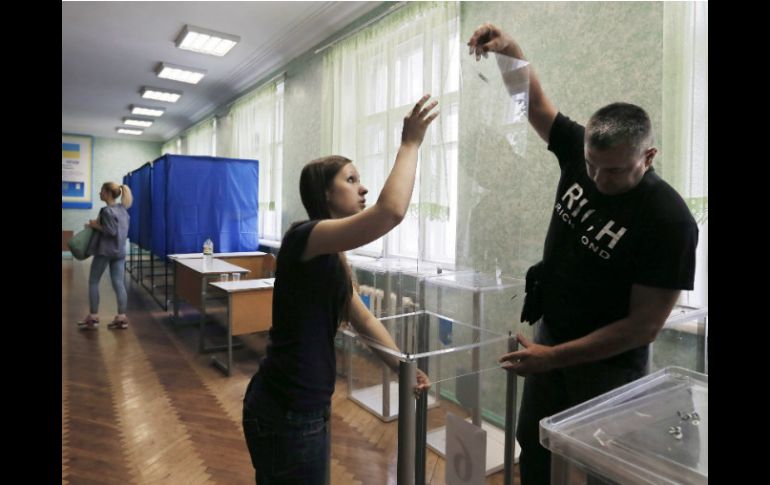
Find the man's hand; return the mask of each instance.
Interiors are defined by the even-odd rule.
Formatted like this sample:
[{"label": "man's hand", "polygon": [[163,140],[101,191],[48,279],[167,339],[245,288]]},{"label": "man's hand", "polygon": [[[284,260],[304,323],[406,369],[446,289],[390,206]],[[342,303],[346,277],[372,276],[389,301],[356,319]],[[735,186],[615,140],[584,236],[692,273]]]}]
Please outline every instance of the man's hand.
[{"label": "man's hand", "polygon": [[498,27],[488,22],[486,22],[477,28],[467,44],[469,47],[469,54],[475,54],[477,62],[482,55],[486,58],[488,52],[496,52],[513,57],[522,58],[521,52],[513,39]]},{"label": "man's hand", "polygon": [[[478,27],[468,42],[470,55],[475,53],[477,62],[482,55],[486,58],[488,52],[496,52],[508,57],[524,60],[525,58],[522,50],[515,40],[496,26],[488,22]],[[558,111],[546,96],[540,83],[539,78],[531,67],[528,72],[529,80],[529,105],[528,118],[530,123],[541,138],[547,143],[549,142],[550,132]]]},{"label": "man's hand", "polygon": [[555,367],[554,354],[552,347],[531,342],[522,335],[517,333],[516,337],[523,349],[513,352],[505,354],[497,360],[502,363],[502,368],[514,372],[519,375],[525,376],[529,374],[547,372]]}]

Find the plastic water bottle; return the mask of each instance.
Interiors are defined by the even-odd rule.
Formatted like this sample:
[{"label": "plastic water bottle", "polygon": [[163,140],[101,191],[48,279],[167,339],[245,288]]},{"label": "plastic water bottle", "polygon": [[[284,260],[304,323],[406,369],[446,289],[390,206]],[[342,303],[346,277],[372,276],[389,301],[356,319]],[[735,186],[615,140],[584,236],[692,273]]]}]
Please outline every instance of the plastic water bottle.
[{"label": "plastic water bottle", "polygon": [[211,267],[213,259],[213,248],[214,246],[212,240],[207,238],[204,243],[203,248],[203,263],[205,267]]}]

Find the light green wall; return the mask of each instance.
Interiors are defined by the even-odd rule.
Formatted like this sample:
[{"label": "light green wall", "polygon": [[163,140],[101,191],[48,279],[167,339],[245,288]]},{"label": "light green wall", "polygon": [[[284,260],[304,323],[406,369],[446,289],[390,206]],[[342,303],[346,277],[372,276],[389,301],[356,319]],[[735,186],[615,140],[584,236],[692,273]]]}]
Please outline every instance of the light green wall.
[{"label": "light green wall", "polygon": [[[662,90],[663,7],[661,2],[466,2],[461,7],[461,41],[464,45],[478,26],[486,21],[496,24],[515,38],[540,79],[545,92],[558,109],[583,125],[595,110],[613,101],[624,101],[640,105],[650,114],[654,130],[659,133],[661,122]],[[457,251],[458,265],[488,272],[499,267],[505,275],[523,276],[529,266],[540,259],[559,177],[558,163],[532,128],[528,128],[526,155],[515,159],[505,143],[486,137],[479,127],[487,105],[481,97],[488,94],[469,91],[467,81],[461,98],[459,200]],[[479,67],[466,50],[461,51],[463,80],[470,80]],[[494,56],[481,62],[495,68]],[[655,163],[659,170],[664,154],[659,153]]]},{"label": "light green wall", "polygon": [[111,181],[122,183],[123,176],[129,172],[160,156],[161,143],[105,138],[94,138],[93,145],[93,160],[92,209],[62,209],[62,230],[79,231],[87,221],[96,217],[99,211],[105,205],[99,198],[100,187],[104,182]]},{"label": "light green wall", "polygon": [[327,154],[321,154],[322,95],[323,67],[322,55],[320,54],[299,63],[295,63],[287,69],[287,76],[285,84],[284,147],[282,223],[284,233],[292,222],[306,219],[307,215],[302,205],[299,193],[299,183],[300,173],[304,165],[309,161]]}]

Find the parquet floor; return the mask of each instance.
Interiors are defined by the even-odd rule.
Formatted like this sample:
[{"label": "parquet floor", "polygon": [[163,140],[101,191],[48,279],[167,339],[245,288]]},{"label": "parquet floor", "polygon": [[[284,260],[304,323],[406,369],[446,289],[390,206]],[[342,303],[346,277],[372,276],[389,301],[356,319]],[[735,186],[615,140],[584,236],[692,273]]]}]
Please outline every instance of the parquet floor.
[{"label": "parquet floor", "polygon": [[[253,471],[241,429],[241,403],[248,380],[255,373],[266,342],[266,336],[251,336],[247,347],[234,352],[234,368],[230,377],[225,377],[209,364],[211,355],[197,354],[197,326],[174,326],[169,315],[127,274],[130,327],[126,330],[107,330],[107,324],[115,314],[115,297],[107,273],[101,280],[101,325],[97,331],[81,332],[75,324],[87,311],[87,282],[89,263],[62,259],[62,483],[75,484],[254,484]],[[332,484],[396,484],[397,422],[384,423],[346,397],[345,379],[338,379],[332,407]],[[428,449],[426,467],[426,483],[444,484],[444,460]],[[503,484],[501,472],[486,478],[487,484]],[[211,339],[221,338],[221,331],[214,325],[209,325]],[[183,317],[193,322],[197,313],[183,307]]]}]

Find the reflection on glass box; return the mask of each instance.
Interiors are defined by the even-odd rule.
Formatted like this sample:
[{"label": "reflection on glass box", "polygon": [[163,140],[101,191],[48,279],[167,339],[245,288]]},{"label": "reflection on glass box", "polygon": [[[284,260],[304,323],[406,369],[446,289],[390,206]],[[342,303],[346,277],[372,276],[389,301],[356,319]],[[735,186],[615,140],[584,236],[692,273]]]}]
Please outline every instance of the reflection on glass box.
[{"label": "reflection on glass box", "polygon": [[552,452],[552,484],[567,485],[583,482],[581,474],[586,472],[600,479],[602,483],[647,484],[651,483],[708,484],[708,375],[673,366],[663,369],[569,409],[542,420],[540,424],[540,442]]},{"label": "reflection on glass box", "polygon": [[677,366],[708,374],[708,307],[698,308],[681,305],[676,305],[655,340],[649,347],[649,372],[653,372],[668,366]]},{"label": "reflection on glass box", "polygon": [[349,259],[354,281],[358,286],[358,291],[365,305],[376,317],[391,316],[412,312],[422,308],[422,283],[425,279],[445,272],[440,266],[428,263],[388,258],[374,259],[367,259],[354,257]]}]

